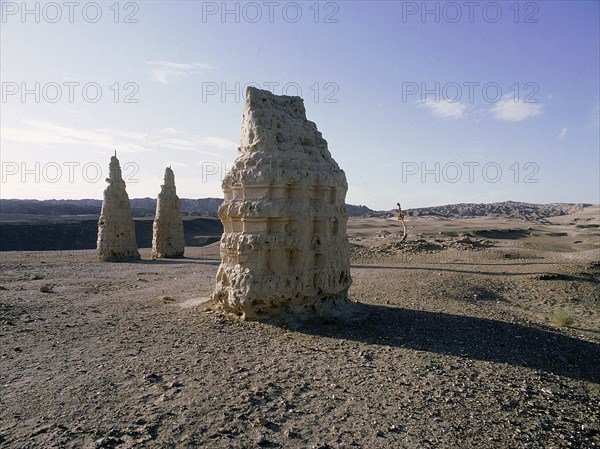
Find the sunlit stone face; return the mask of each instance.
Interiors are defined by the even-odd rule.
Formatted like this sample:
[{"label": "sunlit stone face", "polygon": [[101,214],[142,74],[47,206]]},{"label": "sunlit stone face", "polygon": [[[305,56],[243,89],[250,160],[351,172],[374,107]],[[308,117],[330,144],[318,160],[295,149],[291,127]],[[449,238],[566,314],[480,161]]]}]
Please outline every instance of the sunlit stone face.
[{"label": "sunlit stone face", "polygon": [[219,309],[252,321],[290,315],[326,315],[348,302],[348,289],[351,285],[349,247],[346,231],[347,212],[345,205],[347,186],[345,175],[329,153],[326,142],[314,123],[307,120],[303,101],[300,97],[279,96],[254,88],[248,88],[243,116],[239,156],[223,182],[224,201],[218,212],[224,228],[221,244],[222,262],[217,273],[217,285],[211,300]]},{"label": "sunlit stone face", "polygon": [[181,211],[180,200],[177,196],[173,170],[168,166],[165,171],[164,183],[161,187],[161,191],[158,196],[155,219],[153,223],[152,259],[165,258],[176,258],[183,257],[185,246],[184,231]]},{"label": "sunlit stone face", "polygon": [[99,259],[103,261],[126,261],[135,260],[140,258],[136,242],[135,227],[131,214],[131,208],[119,162],[116,155],[111,157],[109,168],[109,176],[106,180],[108,185],[104,192],[102,208],[98,224],[97,250]]}]

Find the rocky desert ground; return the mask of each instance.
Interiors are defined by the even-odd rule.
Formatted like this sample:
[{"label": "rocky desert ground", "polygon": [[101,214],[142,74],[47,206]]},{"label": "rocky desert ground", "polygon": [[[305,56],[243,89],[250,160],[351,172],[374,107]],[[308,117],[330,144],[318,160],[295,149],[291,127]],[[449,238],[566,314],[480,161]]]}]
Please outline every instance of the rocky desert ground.
[{"label": "rocky desert ground", "polygon": [[409,240],[400,243],[401,224],[393,218],[351,218],[348,225],[352,254],[352,296],[362,320],[352,323],[320,322],[259,323],[242,321],[206,311],[203,302],[212,292],[220,259],[218,243],[202,247],[187,247],[185,259],[151,261],[149,249],[141,249],[142,260],[134,263],[103,263],[96,260],[95,251],[0,252],[0,448],[460,448],[600,448],[600,206],[590,206],[569,215],[534,220],[494,217],[453,218],[429,216],[407,217]]}]

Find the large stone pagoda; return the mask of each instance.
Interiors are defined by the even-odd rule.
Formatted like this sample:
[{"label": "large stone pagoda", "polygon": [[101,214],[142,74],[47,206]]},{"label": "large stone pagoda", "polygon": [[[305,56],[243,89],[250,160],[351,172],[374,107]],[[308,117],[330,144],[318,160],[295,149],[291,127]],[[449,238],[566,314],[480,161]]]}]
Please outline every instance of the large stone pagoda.
[{"label": "large stone pagoda", "polygon": [[223,182],[224,201],[218,212],[225,229],[221,240],[221,264],[218,271],[216,289],[212,296],[212,305],[218,310],[232,313],[249,320],[260,320],[283,316],[309,316],[335,317],[343,314],[350,301],[347,293],[351,284],[349,244],[346,233],[347,211],[345,205],[347,183],[345,175],[328,151],[327,143],[313,122],[307,120],[303,101],[300,97],[278,96],[249,86],[247,90],[238,157]]}]

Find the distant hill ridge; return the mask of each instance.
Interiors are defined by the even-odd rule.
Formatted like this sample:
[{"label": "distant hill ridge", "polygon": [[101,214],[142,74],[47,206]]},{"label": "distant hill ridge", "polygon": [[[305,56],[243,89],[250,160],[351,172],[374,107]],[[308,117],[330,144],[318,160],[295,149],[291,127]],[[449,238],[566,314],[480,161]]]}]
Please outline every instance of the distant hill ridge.
[{"label": "distant hill ridge", "polygon": [[451,218],[464,218],[481,216],[506,217],[528,220],[537,220],[557,216],[566,215],[578,212],[593,205],[588,203],[559,203],[539,204],[511,201],[488,203],[463,203],[440,206],[412,209],[408,210],[409,215],[417,216],[424,215],[436,215]]},{"label": "distant hill ridge", "polygon": [[[536,220],[574,213],[592,205],[587,203],[560,203],[538,204],[510,201],[493,203],[462,203],[439,206],[410,209],[403,211],[409,216],[439,216],[449,218],[464,218],[482,216],[489,216],[508,217],[527,220]],[[102,201],[95,199],[67,200],[36,200],[0,199],[0,216],[21,215],[55,216],[64,215],[99,215]],[[223,202],[220,198],[184,199],[181,199],[182,213],[188,216],[195,216],[216,217],[219,205]],[[156,205],[156,198],[135,198],[131,200],[133,217],[150,217],[154,216]],[[392,209],[387,211],[375,211],[363,205],[347,205],[349,217],[389,217],[395,215],[396,210]]]},{"label": "distant hill ridge", "polygon": [[[46,215],[50,216],[63,215],[99,215],[103,200],[92,199],[70,200],[31,200],[9,199],[0,199],[0,215]],[[185,199],[181,199],[182,214],[190,216],[199,216],[216,217],[218,209],[223,200],[219,198]],[[156,209],[156,198],[135,198],[130,200],[133,217],[153,217]]]}]

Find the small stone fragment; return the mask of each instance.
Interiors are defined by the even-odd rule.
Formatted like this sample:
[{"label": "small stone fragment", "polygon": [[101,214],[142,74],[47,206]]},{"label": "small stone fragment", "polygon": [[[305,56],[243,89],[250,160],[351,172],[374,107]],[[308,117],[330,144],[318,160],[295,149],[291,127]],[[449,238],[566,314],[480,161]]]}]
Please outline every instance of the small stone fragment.
[{"label": "small stone fragment", "polygon": [[162,381],[162,376],[153,373],[150,374],[145,376],[145,378],[148,382],[152,383],[156,383]]},{"label": "small stone fragment", "polygon": [[262,417],[261,417],[254,419],[253,425],[256,427],[261,426],[265,427],[268,426],[269,422],[269,421]]},{"label": "small stone fragment", "polygon": [[166,390],[172,389],[175,388],[179,388],[183,386],[184,385],[180,382],[175,380],[176,381],[169,382],[163,385],[162,388]]},{"label": "small stone fragment", "polygon": [[269,442],[264,433],[259,433],[256,437],[255,441],[257,445],[263,446],[269,444]]}]

